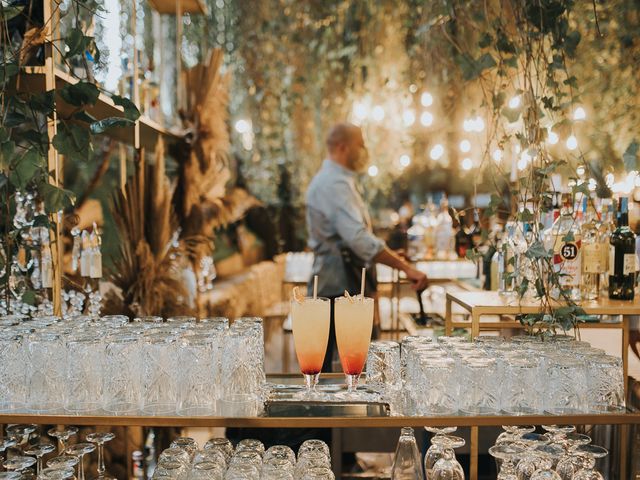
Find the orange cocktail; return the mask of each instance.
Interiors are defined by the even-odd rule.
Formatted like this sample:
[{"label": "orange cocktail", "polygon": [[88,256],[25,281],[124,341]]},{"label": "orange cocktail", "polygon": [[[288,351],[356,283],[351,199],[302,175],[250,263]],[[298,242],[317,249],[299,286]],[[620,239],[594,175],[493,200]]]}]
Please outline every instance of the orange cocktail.
[{"label": "orange cocktail", "polygon": [[348,392],[354,391],[358,379],[363,370],[367,357],[372,333],[374,310],[374,299],[358,295],[354,297],[340,297],[335,300],[335,324],[337,344],[342,367],[347,379]]},{"label": "orange cocktail", "polygon": [[301,300],[292,300],[291,304],[292,326],[295,349],[300,368],[305,378],[307,393],[315,389],[324,360],[327,348],[330,326],[330,300],[323,298],[305,298]]}]

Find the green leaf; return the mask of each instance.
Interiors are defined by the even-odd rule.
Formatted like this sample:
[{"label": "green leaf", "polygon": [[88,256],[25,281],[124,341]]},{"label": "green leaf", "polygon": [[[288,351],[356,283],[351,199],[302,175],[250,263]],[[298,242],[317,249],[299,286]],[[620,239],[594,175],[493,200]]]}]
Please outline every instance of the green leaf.
[{"label": "green leaf", "polygon": [[496,64],[494,59],[488,52],[476,59],[463,55],[458,55],[456,58],[457,65],[461,68],[463,77],[466,80],[472,80],[480,76],[484,70],[494,67]]},{"label": "green leaf", "polygon": [[125,117],[131,120],[135,121],[140,117],[140,113],[137,107],[132,101],[127,98],[116,95],[112,95],[112,99],[115,105],[122,106],[124,110]]},{"label": "green leaf", "polygon": [[33,290],[27,290],[22,294],[21,301],[29,305],[34,306],[36,302],[36,292]]},{"label": "green leaf", "polygon": [[496,46],[497,50],[504,53],[516,54],[517,50],[515,44],[507,37],[501,28],[498,32]]},{"label": "green leaf", "polygon": [[503,105],[505,101],[506,97],[506,95],[504,91],[500,91],[499,93],[495,94],[493,94],[492,99],[493,108],[498,111]]},{"label": "green leaf", "polygon": [[537,241],[532,243],[525,253],[525,256],[530,259],[534,259],[553,258],[553,253],[546,249],[544,245],[541,241]]},{"label": "green leaf", "polygon": [[504,108],[503,108],[501,112],[504,117],[511,123],[513,123],[517,121],[520,117],[521,113],[521,109],[513,109],[506,107]]},{"label": "green leaf", "polygon": [[77,28],[72,28],[65,38],[65,42],[67,49],[65,54],[65,58],[70,58],[75,56],[82,55],[88,50],[94,40],[93,37],[85,36],[83,31]]},{"label": "green leaf", "polygon": [[0,169],[4,170],[8,169],[12,162],[15,150],[15,144],[12,140],[8,140],[0,144]]},{"label": "green leaf", "polygon": [[45,210],[48,213],[54,213],[58,211],[72,206],[75,201],[75,196],[71,191],[60,188],[48,183],[43,183],[39,189],[39,193],[44,200]]},{"label": "green leaf", "polygon": [[97,102],[99,95],[99,91],[95,84],[83,81],[71,85],[67,85],[60,90],[60,94],[63,100],[69,104],[75,106],[93,105]]},{"label": "green leaf", "polygon": [[24,114],[16,110],[8,112],[5,118],[4,127],[7,128],[13,128],[25,123],[28,119]]},{"label": "green leaf", "polygon": [[578,89],[578,85],[577,78],[574,76],[570,76],[570,77],[564,80],[563,83],[564,84],[570,86],[575,89]]},{"label": "green leaf", "polygon": [[44,159],[35,148],[31,148],[17,160],[13,171],[15,175],[13,182],[19,189],[24,189],[38,171],[44,167]]},{"label": "green leaf", "polygon": [[35,93],[30,93],[28,97],[27,102],[30,108],[48,116],[53,112],[54,108],[54,102],[55,90],[48,90],[50,91]]},{"label": "green leaf", "polygon": [[36,227],[49,227],[51,226],[48,215],[35,215],[33,221],[33,226]]},{"label": "green leaf", "polygon": [[80,111],[74,113],[73,116],[74,119],[77,120],[88,123],[92,123],[96,121],[96,118],[89,114],[84,110],[80,110]]},{"label": "green leaf", "polygon": [[484,32],[478,44],[479,48],[485,48],[492,44],[492,38],[490,34],[486,32]]},{"label": "green leaf", "polygon": [[110,117],[99,121],[94,122],[90,125],[90,129],[93,134],[99,134],[103,133],[108,130],[115,127],[124,127],[136,125],[134,121],[127,118],[117,117]]},{"label": "green leaf", "polygon": [[570,58],[575,58],[576,52],[577,47],[581,39],[581,35],[579,31],[575,30],[568,34],[565,38],[564,43],[564,49],[567,54]]},{"label": "green leaf", "polygon": [[3,63],[0,67],[0,85],[6,84],[11,78],[19,73],[19,68],[17,64],[11,63]]},{"label": "green leaf", "polygon": [[60,124],[61,126],[53,139],[53,145],[59,153],[73,159],[81,161],[86,161],[89,157],[91,147],[90,140],[90,135],[88,130],[78,125],[70,125]]}]

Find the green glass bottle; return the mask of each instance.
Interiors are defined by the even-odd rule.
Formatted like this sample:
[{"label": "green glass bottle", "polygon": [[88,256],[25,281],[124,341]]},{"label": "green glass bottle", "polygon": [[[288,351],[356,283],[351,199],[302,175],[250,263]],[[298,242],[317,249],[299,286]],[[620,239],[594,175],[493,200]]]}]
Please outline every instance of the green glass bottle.
[{"label": "green glass bottle", "polygon": [[636,235],[631,230],[628,225],[628,198],[622,196],[619,201],[617,220],[617,227],[611,235],[610,240],[609,285],[609,299],[629,300],[633,300],[636,280],[636,265],[637,259],[636,255],[635,242]]}]

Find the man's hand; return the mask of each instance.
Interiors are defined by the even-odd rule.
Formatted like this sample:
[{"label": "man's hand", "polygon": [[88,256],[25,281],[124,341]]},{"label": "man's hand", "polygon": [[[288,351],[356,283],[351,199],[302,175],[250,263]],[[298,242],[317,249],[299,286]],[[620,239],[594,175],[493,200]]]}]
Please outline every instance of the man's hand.
[{"label": "man's hand", "polygon": [[408,267],[405,271],[407,278],[411,283],[412,288],[417,291],[421,291],[427,288],[429,283],[426,274],[421,271],[411,267]]}]

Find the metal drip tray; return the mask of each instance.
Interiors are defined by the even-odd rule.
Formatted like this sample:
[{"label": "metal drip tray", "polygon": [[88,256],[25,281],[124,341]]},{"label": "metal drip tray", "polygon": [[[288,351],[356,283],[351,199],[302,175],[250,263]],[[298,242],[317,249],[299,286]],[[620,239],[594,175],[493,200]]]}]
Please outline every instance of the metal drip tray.
[{"label": "metal drip tray", "polygon": [[269,400],[265,404],[265,414],[270,417],[386,417],[390,415],[388,404],[372,402],[347,402],[325,401]]}]

